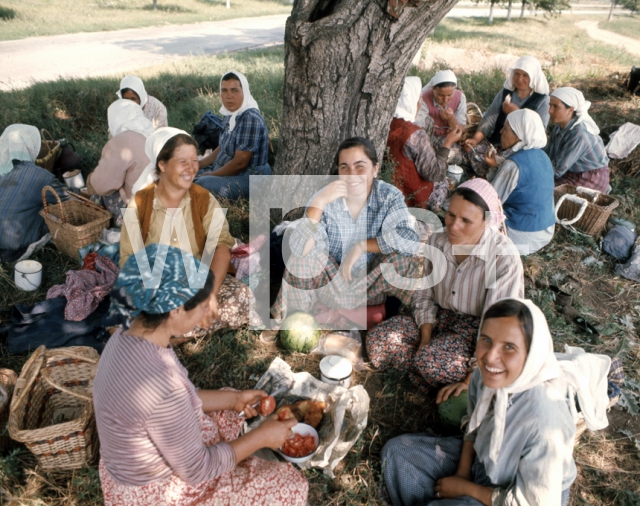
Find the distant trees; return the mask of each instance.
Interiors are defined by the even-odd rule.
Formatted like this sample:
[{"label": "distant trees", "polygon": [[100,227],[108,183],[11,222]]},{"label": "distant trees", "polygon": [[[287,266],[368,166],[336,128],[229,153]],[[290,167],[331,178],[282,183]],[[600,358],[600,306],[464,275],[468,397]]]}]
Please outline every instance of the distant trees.
[{"label": "distant trees", "polygon": [[609,13],[608,20],[606,21],[611,21],[614,9],[617,4],[628,10],[631,11],[631,14],[634,15],[640,11],[640,0],[611,0],[611,7]]},{"label": "distant trees", "polygon": [[[522,0],[520,18],[524,18],[526,7],[528,6],[533,10],[542,10],[549,14],[555,15],[560,14],[562,10],[565,10],[570,8],[569,0]],[[476,0],[476,3],[485,2],[491,3],[490,4],[488,23],[489,25],[493,24],[494,16],[494,6],[502,4],[506,4],[507,8],[507,21],[511,21],[512,18],[513,0]],[[612,2],[627,2],[640,4],[640,0],[612,0]]]}]

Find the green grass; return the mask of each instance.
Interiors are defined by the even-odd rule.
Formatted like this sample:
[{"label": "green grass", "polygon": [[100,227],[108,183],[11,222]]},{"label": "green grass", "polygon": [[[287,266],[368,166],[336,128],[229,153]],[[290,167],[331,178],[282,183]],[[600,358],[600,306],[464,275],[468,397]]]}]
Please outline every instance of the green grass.
[{"label": "green grass", "polygon": [[84,32],[92,32],[173,24],[196,23],[206,21],[218,21],[227,19],[289,13],[291,9],[290,0],[231,0],[231,9],[226,9],[226,0],[158,0],[157,10],[152,10],[152,0],[0,0],[0,40],[11,40],[37,36]]},{"label": "green grass", "polygon": [[611,31],[640,41],[640,15],[631,16],[629,15],[615,15],[611,22],[604,21],[600,22],[598,26],[601,29]]}]

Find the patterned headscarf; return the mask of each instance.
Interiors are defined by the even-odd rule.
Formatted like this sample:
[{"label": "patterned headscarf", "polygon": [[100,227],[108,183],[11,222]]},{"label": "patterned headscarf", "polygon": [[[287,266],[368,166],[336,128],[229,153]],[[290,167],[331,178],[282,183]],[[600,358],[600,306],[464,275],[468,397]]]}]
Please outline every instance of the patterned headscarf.
[{"label": "patterned headscarf", "polygon": [[119,98],[123,98],[122,95],[122,90],[129,89],[133,91],[137,94],[140,99],[140,107],[144,108],[148,100],[148,95],[145,88],[142,80],[137,76],[130,75],[122,79],[119,90],[116,94]]},{"label": "patterned headscarf", "polygon": [[0,176],[5,175],[13,169],[13,160],[27,161],[34,162],[38,156],[41,146],[41,136],[37,128],[33,126],[21,124],[14,124],[7,127],[0,137]]},{"label": "patterned headscarf", "polygon": [[111,313],[118,313],[130,318],[135,318],[143,311],[150,314],[159,314],[166,313],[183,305],[202,289],[208,276],[208,271],[197,258],[187,252],[171,246],[160,244],[150,244],[144,249],[128,258],[115,283],[111,295]]},{"label": "patterned headscarf", "polygon": [[467,181],[459,185],[458,188],[467,188],[477,193],[484,201],[487,205],[491,215],[491,219],[489,225],[496,228],[502,232],[501,228],[506,218],[503,213],[500,199],[495,189],[487,180],[476,178]]}]

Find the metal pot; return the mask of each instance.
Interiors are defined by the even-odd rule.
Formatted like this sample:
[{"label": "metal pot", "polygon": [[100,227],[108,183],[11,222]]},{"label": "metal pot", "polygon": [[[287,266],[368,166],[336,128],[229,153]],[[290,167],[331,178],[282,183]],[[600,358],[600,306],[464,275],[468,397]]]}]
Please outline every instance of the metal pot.
[{"label": "metal pot", "polygon": [[33,291],[38,289],[42,281],[42,264],[33,260],[26,260],[19,262],[15,265],[14,280],[16,286],[20,289],[26,291]]}]

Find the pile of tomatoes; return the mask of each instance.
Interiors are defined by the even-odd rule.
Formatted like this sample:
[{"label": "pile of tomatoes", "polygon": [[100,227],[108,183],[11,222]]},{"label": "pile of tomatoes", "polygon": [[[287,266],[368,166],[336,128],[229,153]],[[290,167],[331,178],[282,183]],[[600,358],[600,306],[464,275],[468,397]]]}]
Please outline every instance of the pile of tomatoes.
[{"label": "pile of tomatoes", "polygon": [[291,457],[296,458],[304,457],[312,453],[316,449],[316,445],[314,436],[310,434],[303,436],[300,434],[296,433],[293,437],[286,440],[282,447],[282,452]]}]

